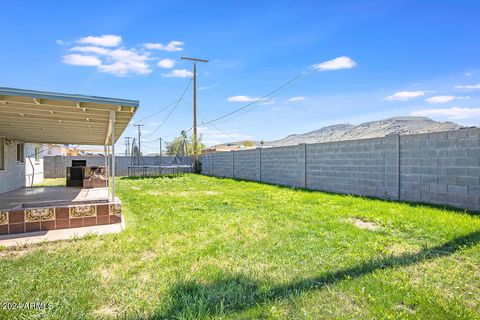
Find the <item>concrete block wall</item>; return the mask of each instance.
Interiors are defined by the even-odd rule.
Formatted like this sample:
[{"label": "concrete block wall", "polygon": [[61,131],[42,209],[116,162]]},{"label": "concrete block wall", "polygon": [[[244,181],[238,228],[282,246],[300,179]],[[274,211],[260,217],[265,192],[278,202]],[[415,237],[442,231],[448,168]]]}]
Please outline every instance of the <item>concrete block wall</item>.
[{"label": "concrete block wall", "polygon": [[242,151],[213,153],[202,157],[202,173],[214,176],[230,177],[296,187],[304,187],[310,189],[375,197],[384,199],[401,200],[446,205],[480,212],[480,128],[468,128],[453,131],[412,135],[391,135],[381,138],[356,140],[260,149]]},{"label": "concrete block wall", "polygon": [[[64,178],[66,175],[66,167],[71,165],[72,160],[87,160],[87,166],[105,166],[105,158],[102,156],[44,156],[44,174],[45,178]],[[116,176],[128,176],[128,167],[131,166],[131,157],[127,156],[115,156],[116,161],[115,162],[116,166],[115,171]],[[160,158],[157,156],[142,156],[140,160],[141,165],[160,165]],[[173,156],[163,156],[161,162],[162,164],[167,165],[171,164],[175,157]]]},{"label": "concrete block wall", "polygon": [[307,151],[307,188],[312,189],[385,198],[386,197],[385,182],[385,142],[383,138],[377,139],[370,139],[314,144],[308,146]]},{"label": "concrete block wall", "polygon": [[258,160],[258,149],[252,149],[254,150],[236,151],[232,151],[234,159],[233,158],[234,164],[234,177],[236,178],[248,180],[258,180],[261,178],[257,174],[257,169],[256,165]]},{"label": "concrete block wall", "polygon": [[201,159],[202,165],[201,169],[201,173],[205,175],[213,175],[213,153],[209,153],[205,155],[202,155]]},{"label": "concrete block wall", "polygon": [[213,171],[212,175],[221,177],[225,177],[234,178],[234,163],[233,156],[234,156],[232,151],[228,152],[221,152],[212,154],[212,163],[211,161]]},{"label": "concrete block wall", "polygon": [[473,210],[480,210],[480,128],[470,128],[454,131],[404,136],[400,136],[400,200],[443,204]]},{"label": "concrete block wall", "polygon": [[305,163],[303,158],[305,154],[304,149],[304,145],[300,145],[296,146],[291,146],[261,149],[261,166],[260,181],[270,183],[295,187],[305,187],[302,177],[304,177],[305,169],[302,170],[300,163]]}]

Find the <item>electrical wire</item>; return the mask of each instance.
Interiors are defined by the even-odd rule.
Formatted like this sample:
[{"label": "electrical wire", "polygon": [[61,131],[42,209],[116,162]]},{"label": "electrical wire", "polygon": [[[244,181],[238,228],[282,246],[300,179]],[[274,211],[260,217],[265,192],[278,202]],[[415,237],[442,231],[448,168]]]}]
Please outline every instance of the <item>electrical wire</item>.
[{"label": "electrical wire", "polygon": [[168,108],[170,107],[178,101],[176,100],[175,100],[158,111],[137,121],[133,124],[138,124],[148,119],[153,117],[162,112]]},{"label": "electrical wire", "polygon": [[[230,138],[235,140],[238,139],[225,132],[217,126],[212,124],[209,125],[207,125],[207,127],[210,126],[214,128],[219,131],[226,136],[230,137]],[[204,121],[201,125],[203,126],[204,124],[204,122],[208,122],[208,121],[201,113],[197,111],[197,112],[199,115]],[[184,99],[182,99],[182,102],[187,105],[191,107],[192,107],[192,105]]]},{"label": "electrical wire", "polygon": [[169,112],[164,119],[151,134],[150,134],[145,137],[148,138],[152,137],[169,118],[178,105],[184,96],[193,79],[191,77],[184,89],[180,97],[176,102],[172,109]]},{"label": "electrical wire", "polygon": [[[219,122],[222,123],[232,119],[235,117],[229,117],[231,116],[247,108],[248,107],[255,106],[237,115],[240,116],[247,113],[252,111],[259,106],[258,103],[261,102],[266,102],[270,101],[277,96],[292,86],[311,75],[314,70],[311,66],[311,68],[301,72],[301,73],[286,82],[285,83],[254,101],[248,103],[228,113],[209,121],[199,113],[200,117],[201,117],[206,121],[201,124],[204,126],[210,126],[216,129],[225,135],[233,139],[237,139],[232,136],[228,134],[213,124],[214,123],[224,119],[226,120]],[[187,84],[180,98],[175,101],[175,105],[164,120],[147,138],[152,136],[165,122],[167,120],[178,105],[180,101],[181,101],[190,106],[192,105],[187,102],[184,98],[186,92],[193,78],[191,78]],[[190,127],[191,128],[181,131],[190,132],[194,127]],[[173,135],[169,135],[164,138],[170,137]],[[158,110],[157,114],[161,112]],[[152,142],[158,141],[158,139]],[[172,104],[167,106],[171,106]]]},{"label": "electrical wire", "polygon": [[265,102],[270,100],[274,97],[278,95],[290,87],[294,84],[304,79],[310,75],[314,71],[312,69],[302,72],[298,75],[283,84],[279,87],[256,100],[246,104],[228,113],[218,117],[203,124],[203,125],[207,125],[218,121],[226,118],[243,110],[248,107],[256,104],[260,102]]}]

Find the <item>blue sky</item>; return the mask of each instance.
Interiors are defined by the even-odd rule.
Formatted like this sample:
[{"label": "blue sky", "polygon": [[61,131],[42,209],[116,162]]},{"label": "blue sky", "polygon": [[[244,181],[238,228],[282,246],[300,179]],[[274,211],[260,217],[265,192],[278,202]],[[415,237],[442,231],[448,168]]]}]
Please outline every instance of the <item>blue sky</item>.
[{"label": "blue sky", "polygon": [[[248,139],[267,140],[281,138],[289,134],[305,132],[336,123],[358,123],[399,115],[424,115],[440,121],[453,121],[468,125],[478,125],[480,120],[480,1],[206,1],[191,3],[175,1],[84,1],[75,3],[70,1],[2,1],[0,7],[3,14],[0,20],[0,66],[2,73],[0,86],[137,99],[141,105],[136,120],[152,114],[179,97],[191,74],[192,64],[179,59],[183,55],[209,59],[210,63],[198,65],[198,91],[199,125],[205,142],[209,145],[233,140]],[[157,145],[153,141],[160,136],[170,138],[191,127],[192,119],[191,107],[182,101],[164,124],[156,130],[170,109],[144,121],[145,149],[154,152]],[[200,122],[217,118],[280,86],[305,70],[310,70],[311,74],[272,99],[258,103],[254,107],[211,125],[203,126]],[[192,94],[190,86],[184,98],[191,104]],[[136,130],[130,126],[124,135],[133,136]]]}]

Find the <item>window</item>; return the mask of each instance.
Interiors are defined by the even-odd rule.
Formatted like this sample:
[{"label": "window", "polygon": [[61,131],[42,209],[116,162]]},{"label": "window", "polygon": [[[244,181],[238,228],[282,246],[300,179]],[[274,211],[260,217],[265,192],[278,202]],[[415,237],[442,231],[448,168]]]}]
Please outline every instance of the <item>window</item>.
[{"label": "window", "polygon": [[40,147],[35,147],[35,162],[39,163],[40,161],[40,155],[41,151]]},{"label": "window", "polygon": [[24,144],[22,143],[18,143],[17,146],[17,162],[24,162]]},{"label": "window", "polygon": [[0,170],[5,170],[5,155],[4,138],[0,138]]}]

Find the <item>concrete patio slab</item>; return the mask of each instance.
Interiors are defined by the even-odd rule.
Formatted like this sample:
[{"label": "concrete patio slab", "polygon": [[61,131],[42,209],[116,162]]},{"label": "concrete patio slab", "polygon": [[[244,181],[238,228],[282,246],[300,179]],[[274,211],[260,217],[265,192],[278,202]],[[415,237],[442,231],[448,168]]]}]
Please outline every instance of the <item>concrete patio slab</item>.
[{"label": "concrete patio slab", "polygon": [[125,222],[123,216],[121,223],[74,228],[44,231],[31,232],[27,233],[15,234],[0,236],[0,246],[7,247],[11,247],[19,245],[28,245],[43,242],[48,242],[52,241],[65,240],[82,237],[92,234],[101,235],[119,233],[125,229]]},{"label": "concrete patio slab", "polygon": [[44,206],[53,205],[57,202],[91,202],[104,200],[108,201],[108,188],[83,189],[80,187],[73,187],[56,186],[52,187],[38,187],[22,188],[5,193],[0,195],[0,210],[10,210],[24,206]]}]

